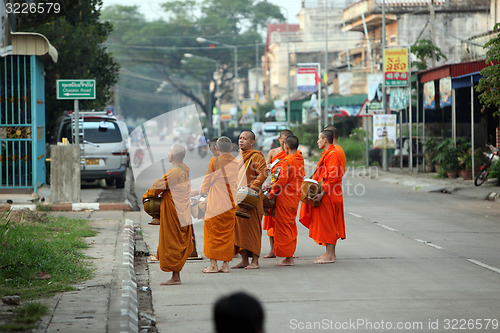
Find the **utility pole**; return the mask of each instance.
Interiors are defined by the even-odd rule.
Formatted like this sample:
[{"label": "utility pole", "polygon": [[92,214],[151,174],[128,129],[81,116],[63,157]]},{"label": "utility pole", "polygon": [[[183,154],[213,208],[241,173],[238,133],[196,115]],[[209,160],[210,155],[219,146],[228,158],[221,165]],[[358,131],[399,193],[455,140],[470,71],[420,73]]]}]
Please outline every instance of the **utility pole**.
[{"label": "utility pole", "polygon": [[324,121],[325,127],[329,125],[328,112],[329,108],[328,103],[328,5],[326,0],[325,3],[325,55],[325,74],[324,78],[325,84],[325,106],[324,110],[325,114],[324,117]]},{"label": "utility pole", "polygon": [[[382,0],[382,62],[384,61],[383,57],[385,48],[386,46],[386,32],[385,9],[385,0]],[[384,81],[382,92],[383,92],[382,95],[383,111],[385,115],[387,112],[387,94],[385,85]],[[387,148],[383,148],[382,163],[383,171],[387,171],[388,169],[388,163]],[[385,82],[385,77],[384,80]]]},{"label": "utility pole", "polygon": [[[432,46],[435,46],[435,17],[434,0],[430,0],[430,18],[431,22],[430,31],[430,37]],[[432,68],[436,67],[436,57],[435,50],[434,48],[431,50],[432,54]]]}]

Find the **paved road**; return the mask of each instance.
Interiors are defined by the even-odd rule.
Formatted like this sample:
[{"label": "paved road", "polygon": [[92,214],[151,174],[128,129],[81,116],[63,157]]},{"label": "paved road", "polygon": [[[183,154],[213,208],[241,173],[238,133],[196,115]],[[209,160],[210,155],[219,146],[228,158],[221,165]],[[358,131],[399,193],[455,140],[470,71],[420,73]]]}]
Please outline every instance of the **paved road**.
[{"label": "paved road", "polygon": [[[233,270],[228,274],[201,274],[200,269],[208,265],[208,260],[188,261],[182,273],[183,286],[160,287],[159,283],[169,278],[169,274],[161,271],[156,264],[151,264],[150,276],[157,326],[160,332],[211,332],[212,305],[217,298],[232,291],[243,290],[256,295],[265,307],[267,332],[375,331],[399,331],[442,332],[465,327],[472,331],[493,331],[494,324],[498,329],[500,294],[500,204],[486,201],[461,198],[444,194],[418,192],[408,187],[350,175],[344,179],[346,191],[345,200],[347,240],[340,242],[337,249],[338,261],[332,265],[315,265],[311,261],[323,251],[308,236],[306,228],[299,224],[296,267],[274,267],[275,259],[261,259],[261,270]],[[145,238],[152,252],[156,249],[158,228],[146,224],[150,219],[142,212],[141,221]],[[199,253],[203,253],[203,223],[195,223]],[[267,236],[263,235],[263,253],[270,251]],[[136,190],[141,187],[140,178]]]}]

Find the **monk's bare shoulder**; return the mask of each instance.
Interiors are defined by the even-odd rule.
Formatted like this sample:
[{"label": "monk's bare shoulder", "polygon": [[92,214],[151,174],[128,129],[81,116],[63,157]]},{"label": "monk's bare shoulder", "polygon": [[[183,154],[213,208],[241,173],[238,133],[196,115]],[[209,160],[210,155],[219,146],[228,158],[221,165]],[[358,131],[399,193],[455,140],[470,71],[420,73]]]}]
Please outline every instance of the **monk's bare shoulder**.
[{"label": "monk's bare shoulder", "polygon": [[281,148],[279,146],[278,148],[274,148],[269,151],[266,159],[266,163],[268,164],[272,163],[272,159],[280,152]]}]

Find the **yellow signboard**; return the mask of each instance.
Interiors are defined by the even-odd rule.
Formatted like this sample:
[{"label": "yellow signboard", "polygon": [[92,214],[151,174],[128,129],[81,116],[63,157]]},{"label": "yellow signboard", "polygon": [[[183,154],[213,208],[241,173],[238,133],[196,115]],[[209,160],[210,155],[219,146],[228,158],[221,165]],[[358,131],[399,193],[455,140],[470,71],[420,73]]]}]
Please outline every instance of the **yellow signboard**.
[{"label": "yellow signboard", "polygon": [[390,87],[400,87],[409,85],[409,70],[408,49],[404,48],[399,49],[384,49],[384,85]]}]

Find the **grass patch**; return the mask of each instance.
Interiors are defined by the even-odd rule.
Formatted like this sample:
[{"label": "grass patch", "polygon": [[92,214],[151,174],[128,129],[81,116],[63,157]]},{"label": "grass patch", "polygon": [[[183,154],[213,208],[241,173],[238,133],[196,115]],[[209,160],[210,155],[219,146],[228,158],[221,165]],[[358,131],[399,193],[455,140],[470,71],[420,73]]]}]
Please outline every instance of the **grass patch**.
[{"label": "grass patch", "polygon": [[41,317],[48,313],[48,309],[47,305],[37,302],[27,302],[17,309],[16,310],[16,317],[15,321],[21,323],[35,323],[42,318]]},{"label": "grass patch", "polygon": [[[0,217],[0,296],[19,295],[24,300],[35,299],[74,289],[71,285],[92,277],[92,270],[86,256],[81,251],[89,246],[83,241],[83,237],[92,237],[97,233],[88,226],[87,220],[79,220],[62,217],[50,217],[44,213],[24,211],[25,212],[5,213]],[[41,275],[50,275],[49,279],[41,279]]]},{"label": "grass patch", "polygon": [[7,331],[24,331],[33,329],[38,326],[38,322],[42,317],[48,313],[48,309],[47,305],[37,302],[28,302],[15,309],[15,317],[13,318],[13,322],[6,324],[0,325],[0,329],[2,332]]}]

